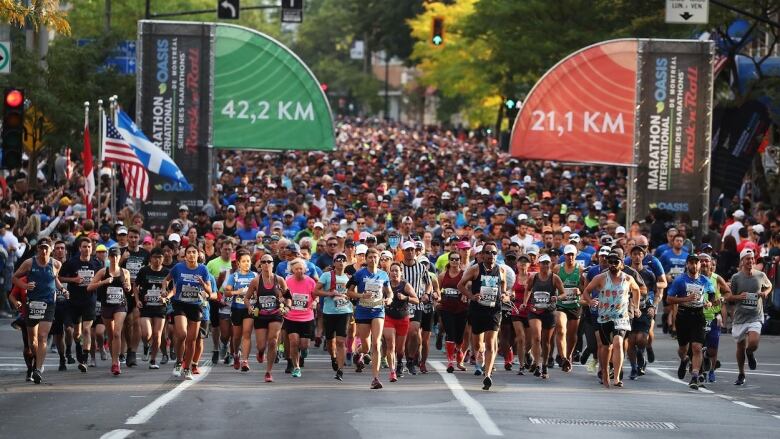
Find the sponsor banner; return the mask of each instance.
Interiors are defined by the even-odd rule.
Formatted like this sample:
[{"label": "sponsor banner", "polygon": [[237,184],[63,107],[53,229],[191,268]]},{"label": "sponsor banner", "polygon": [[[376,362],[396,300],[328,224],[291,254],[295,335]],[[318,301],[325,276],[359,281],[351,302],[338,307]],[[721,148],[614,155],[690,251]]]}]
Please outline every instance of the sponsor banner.
[{"label": "sponsor banner", "polygon": [[192,191],[178,183],[150,174],[151,187],[149,200],[143,206],[143,211],[149,224],[153,227],[165,227],[171,219],[176,218],[178,206],[185,203],[194,211],[203,206],[208,197],[209,185],[209,156],[211,141],[211,86],[214,37],[214,25],[207,23],[187,23],[139,21],[139,73],[137,77],[137,104],[136,122],[146,136],[173,159],[192,186]]},{"label": "sponsor banner", "polygon": [[528,95],[520,110],[514,123],[510,143],[510,153],[514,156],[526,159],[602,164],[634,165],[634,125],[636,108],[637,68],[637,48],[639,39],[626,39],[602,42],[585,48],[564,59],[546,73],[537,83]]},{"label": "sponsor banner", "polygon": [[642,220],[654,208],[671,211],[678,221],[688,222],[699,235],[707,226],[709,186],[711,121],[712,117],[712,67],[714,48],[711,42],[695,41],[639,40],[639,80],[636,147],[635,151],[636,177],[634,217]]}]

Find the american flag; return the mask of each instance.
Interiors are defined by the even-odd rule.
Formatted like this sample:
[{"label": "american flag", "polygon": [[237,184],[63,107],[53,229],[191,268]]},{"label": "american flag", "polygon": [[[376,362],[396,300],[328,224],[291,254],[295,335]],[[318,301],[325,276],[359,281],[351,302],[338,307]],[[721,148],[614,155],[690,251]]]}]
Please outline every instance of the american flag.
[{"label": "american flag", "polygon": [[104,118],[105,134],[103,141],[103,161],[117,163],[120,167],[123,177],[124,185],[129,196],[142,201],[146,201],[149,190],[149,182],[148,173],[130,145],[121,135],[111,120],[107,117]]}]

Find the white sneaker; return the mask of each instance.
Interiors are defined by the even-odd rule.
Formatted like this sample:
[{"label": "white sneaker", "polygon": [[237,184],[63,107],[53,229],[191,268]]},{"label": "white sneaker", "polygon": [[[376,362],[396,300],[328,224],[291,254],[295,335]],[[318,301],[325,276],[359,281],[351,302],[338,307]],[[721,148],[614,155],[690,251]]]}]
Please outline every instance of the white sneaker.
[{"label": "white sneaker", "polygon": [[182,369],[180,364],[176,364],[173,370],[173,376],[176,377],[180,377],[182,373]]},{"label": "white sneaker", "polygon": [[193,375],[190,369],[185,369],[183,374],[185,380],[194,380]]},{"label": "white sneaker", "polygon": [[158,364],[154,363],[150,363],[148,367],[150,368],[148,369],[158,369],[160,368]]}]

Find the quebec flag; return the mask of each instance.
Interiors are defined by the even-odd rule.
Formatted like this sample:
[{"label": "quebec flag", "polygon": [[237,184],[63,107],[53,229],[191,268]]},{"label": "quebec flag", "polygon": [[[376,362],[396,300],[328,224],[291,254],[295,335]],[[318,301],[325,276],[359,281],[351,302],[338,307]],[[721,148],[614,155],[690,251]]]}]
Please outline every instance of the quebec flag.
[{"label": "quebec flag", "polygon": [[139,159],[148,171],[152,172],[170,180],[181,183],[187,190],[192,190],[192,186],[188,182],[186,178],[174,161],[162,150],[147,138],[126,113],[120,110],[118,116],[117,127],[121,135],[132,147]]}]

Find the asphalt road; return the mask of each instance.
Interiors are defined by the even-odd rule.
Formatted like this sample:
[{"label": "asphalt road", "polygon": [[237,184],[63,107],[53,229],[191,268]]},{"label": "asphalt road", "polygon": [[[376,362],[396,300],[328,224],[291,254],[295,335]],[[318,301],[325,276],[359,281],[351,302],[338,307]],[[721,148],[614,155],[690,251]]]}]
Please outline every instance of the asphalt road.
[{"label": "asphalt road", "polygon": [[747,434],[758,437],[776,437],[780,422],[780,337],[763,337],[757,354],[758,370],[749,372],[747,385],[738,388],[731,383],[736,377],[733,340],[726,334],[721,339],[721,367],[718,383],[709,384],[705,390],[693,391],[676,378],[676,341],[662,335],[655,342],[657,361],[648,368],[648,374],[636,381],[625,380],[625,388],[606,390],[580,365],[567,374],[553,368],[549,381],[499,370],[494,374],[494,387],[489,392],[481,391],[481,379],[470,372],[445,373],[442,354],[435,353],[427,375],[407,376],[396,383],[388,383],[386,370],[382,372],[384,390],[369,391],[370,374],[347,371],[343,383],[333,380],[328,357],[319,350],[311,354],[299,380],[278,371],[274,375],[276,383],[266,384],[256,362],[249,373],[240,373],[227,366],[206,363],[198,380],[186,382],[171,376],[172,363],[157,370],[148,370],[144,362],[114,378],[109,372],[109,362],[100,362],[85,375],[72,366],[67,372],[57,372],[56,353],[48,356],[44,384],[25,383],[20,334],[11,328],[8,320],[0,320],[0,410],[5,415],[0,423],[0,437],[68,437],[91,438],[151,437],[155,438],[256,436],[293,438],[336,437],[397,438],[401,437],[470,438],[489,435],[513,437],[537,433],[557,438],[570,433],[583,437],[730,437]]}]

